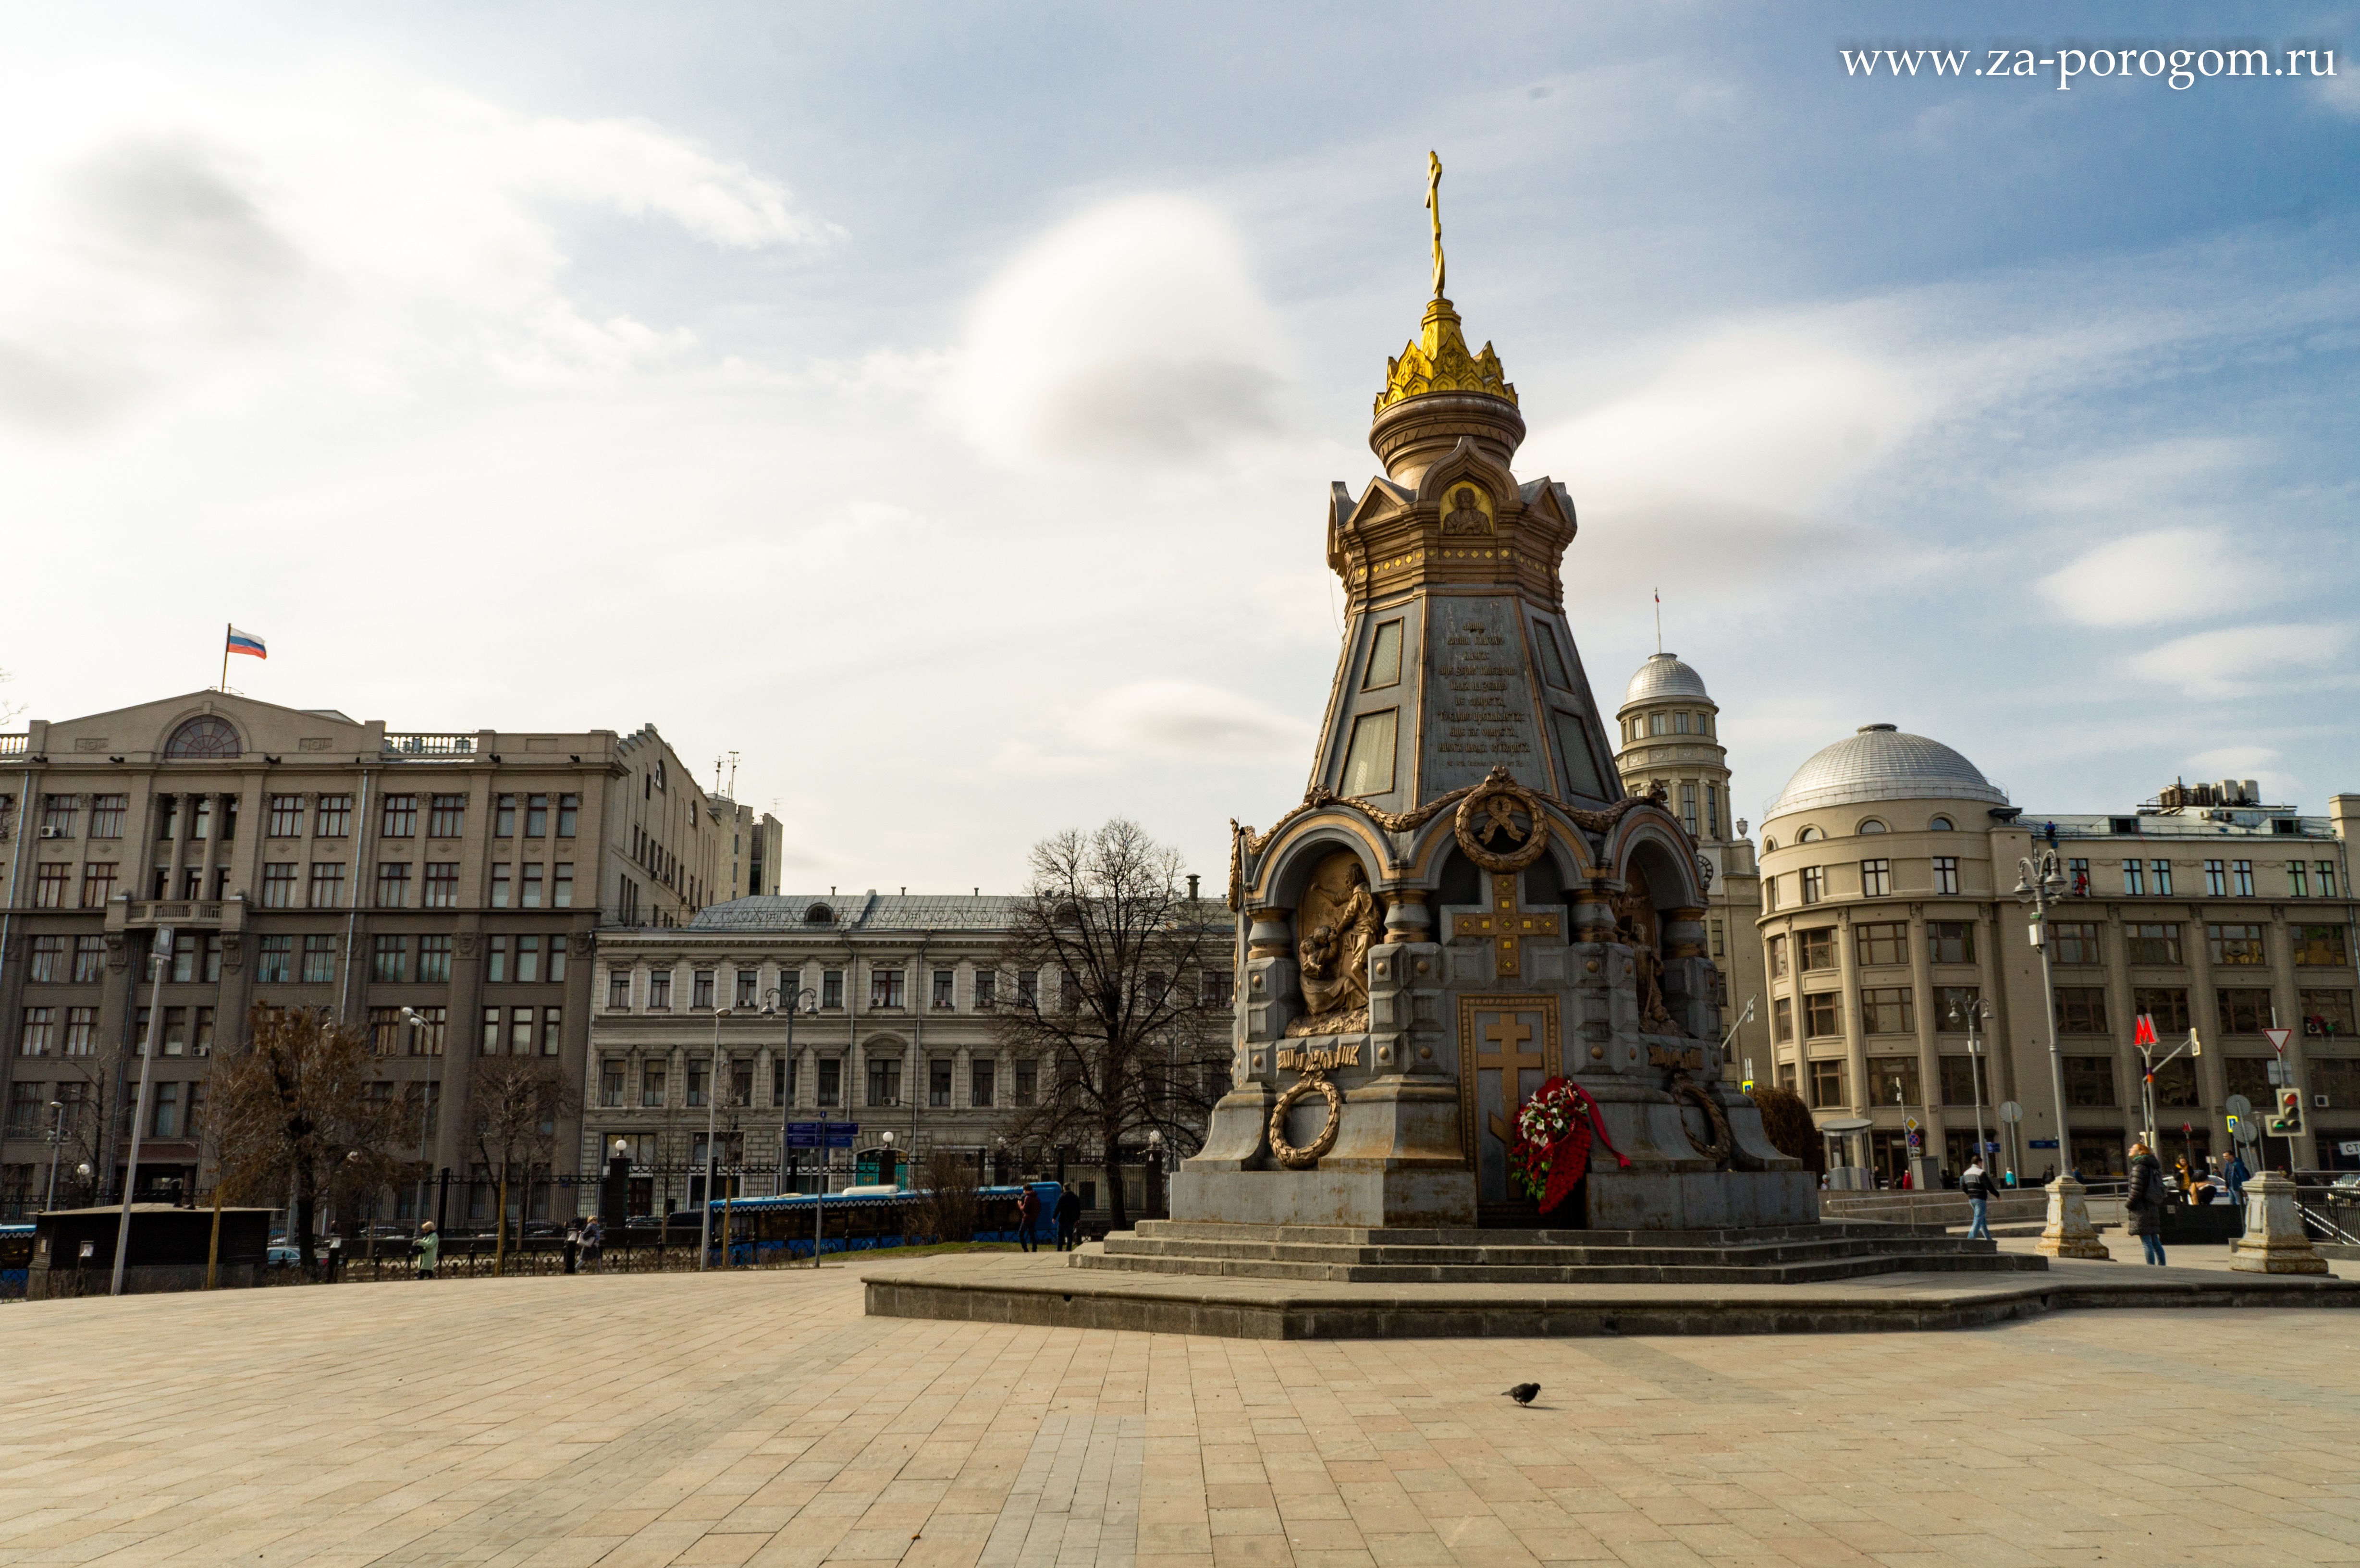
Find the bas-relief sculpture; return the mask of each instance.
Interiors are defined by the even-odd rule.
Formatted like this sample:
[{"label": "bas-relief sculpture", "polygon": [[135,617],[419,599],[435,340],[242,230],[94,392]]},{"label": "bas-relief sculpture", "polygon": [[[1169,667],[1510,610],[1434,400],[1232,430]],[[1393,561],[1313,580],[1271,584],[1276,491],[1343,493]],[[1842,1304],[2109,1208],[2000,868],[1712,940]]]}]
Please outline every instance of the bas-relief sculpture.
[{"label": "bas-relief sculpture", "polygon": [[[1177,1221],[1388,1227],[1537,1225],[1531,1203],[1511,1197],[1504,1171],[1516,1110],[1551,1075],[1579,1083],[1629,1166],[1593,1170],[1547,1225],[1695,1230],[1815,1219],[1812,1179],[1766,1141],[1754,1106],[1724,1081],[1697,847],[1655,789],[1626,796],[1596,753],[1566,754],[1603,735],[1564,607],[1561,562],[1576,534],[1570,499],[1552,480],[1519,481],[1506,467],[1524,432],[1514,393],[1491,348],[1470,355],[1443,287],[1437,158],[1429,167],[1437,289],[1418,341],[1388,364],[1370,439],[1387,474],[1357,500],[1340,485],[1332,498],[1328,555],[1350,596],[1352,619],[1305,800],[1264,833],[1233,826],[1230,895],[1247,952],[1237,1007],[1234,1087],[1216,1109],[1203,1149],[1175,1176],[1171,1211]],[[1344,795],[1343,752],[1357,715],[1390,706],[1399,731],[1394,787],[1373,801]],[[1400,674],[1369,681],[1370,623],[1399,619]],[[1569,799],[1567,779],[1592,781],[1605,795]]]}]

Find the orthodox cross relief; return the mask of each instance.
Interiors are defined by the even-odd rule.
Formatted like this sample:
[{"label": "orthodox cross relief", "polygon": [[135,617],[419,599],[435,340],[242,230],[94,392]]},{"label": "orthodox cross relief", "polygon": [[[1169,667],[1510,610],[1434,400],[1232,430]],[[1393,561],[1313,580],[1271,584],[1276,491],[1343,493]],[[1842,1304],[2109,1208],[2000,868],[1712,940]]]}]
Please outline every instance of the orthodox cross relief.
[{"label": "orthodox cross relief", "polygon": [[1502,980],[1521,977],[1522,938],[1534,935],[1561,936],[1561,920],[1556,913],[1522,913],[1517,907],[1517,877],[1512,873],[1493,876],[1493,909],[1490,912],[1456,915],[1453,934],[1459,938],[1490,938],[1495,946],[1496,977]]},{"label": "orthodox cross relief", "polygon": [[[1484,1040],[1479,1044],[1475,1059],[1478,1073],[1493,1069],[1502,1073],[1501,1083],[1519,1085],[1515,1104],[1522,1104],[1521,1083],[1523,1072],[1529,1069],[1546,1074],[1546,1060],[1541,1050],[1526,1051],[1523,1048],[1533,1040],[1534,1029],[1513,1013],[1502,1013],[1483,1028]],[[1493,1111],[1487,1118],[1493,1136],[1512,1145],[1515,1140],[1513,1127],[1502,1115]]]}]

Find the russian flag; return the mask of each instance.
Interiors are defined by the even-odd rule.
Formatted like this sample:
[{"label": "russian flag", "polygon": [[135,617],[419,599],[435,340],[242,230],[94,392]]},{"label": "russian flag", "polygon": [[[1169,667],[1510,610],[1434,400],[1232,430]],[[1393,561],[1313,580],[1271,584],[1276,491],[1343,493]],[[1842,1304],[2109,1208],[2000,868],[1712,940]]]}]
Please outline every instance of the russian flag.
[{"label": "russian flag", "polygon": [[265,641],[260,636],[242,631],[231,625],[227,632],[226,653],[249,655],[260,659],[267,659]]}]

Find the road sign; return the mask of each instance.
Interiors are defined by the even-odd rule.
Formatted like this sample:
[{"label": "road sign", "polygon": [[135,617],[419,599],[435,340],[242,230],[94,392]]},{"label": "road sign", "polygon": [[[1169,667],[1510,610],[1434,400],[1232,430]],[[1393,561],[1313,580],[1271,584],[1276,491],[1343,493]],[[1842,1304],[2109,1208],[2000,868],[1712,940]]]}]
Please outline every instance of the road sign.
[{"label": "road sign", "polygon": [[2053,1138],[2044,1139],[2036,1138],[2028,1140],[2028,1147],[2035,1149],[2056,1149],[2059,1146],[2058,1140]]},{"label": "road sign", "polygon": [[786,1147],[790,1149],[852,1149],[858,1124],[826,1122],[789,1122],[786,1127]]},{"label": "road sign", "polygon": [[2338,1148],[2341,1154],[2347,1157],[2360,1156],[2360,1140],[2346,1140],[2339,1143]]},{"label": "road sign", "polygon": [[2251,1115],[2253,1107],[2249,1100],[2242,1094],[2231,1094],[2224,1103],[2224,1108],[2232,1117],[2244,1117]]},{"label": "road sign", "polygon": [[2156,1046],[2158,1042],[2152,1017],[2145,1013],[2136,1016],[2134,1046]]},{"label": "road sign", "polygon": [[2231,1113],[2226,1116],[2227,1129],[2233,1140],[2238,1139],[2241,1128],[2241,1115],[2237,1113]]},{"label": "road sign", "polygon": [[1905,1116],[1905,1127],[1913,1133],[1918,1129],[1920,1123],[1913,1116]]},{"label": "road sign", "polygon": [[2010,1100],[2002,1104],[1998,1108],[1997,1114],[2000,1120],[2006,1124],[2013,1125],[2020,1122],[2024,1115],[2023,1107],[2016,1102]]},{"label": "road sign", "polygon": [[1983,1146],[1985,1152],[1995,1154],[2001,1151],[2001,1144],[1996,1140],[1987,1140]]},{"label": "road sign", "polygon": [[1907,1136],[1907,1145],[1913,1151],[1921,1146],[1920,1135],[1914,1129],[1908,1132]]},{"label": "road sign", "polygon": [[2182,1128],[2184,1138],[2192,1135],[2192,1123],[2183,1122]]},{"label": "road sign", "polygon": [[2274,1087],[2284,1086],[2289,1080],[2289,1073],[2288,1064],[2279,1061],[2274,1061],[2266,1064],[2268,1083]]},{"label": "road sign", "polygon": [[2262,1031],[2266,1039],[2278,1054],[2283,1055],[2292,1031],[2287,1029],[2271,1028]]}]

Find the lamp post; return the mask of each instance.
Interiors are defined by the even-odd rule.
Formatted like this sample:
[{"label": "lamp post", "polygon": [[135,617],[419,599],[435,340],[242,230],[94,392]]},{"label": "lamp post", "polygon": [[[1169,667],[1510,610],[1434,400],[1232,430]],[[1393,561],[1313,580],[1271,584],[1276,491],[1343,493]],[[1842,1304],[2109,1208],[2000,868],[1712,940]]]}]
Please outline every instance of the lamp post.
[{"label": "lamp post", "polygon": [[[434,1086],[430,1080],[421,1084],[419,1161],[421,1166],[417,1213],[420,1222],[423,1220],[431,1170],[427,1144],[432,1094]],[[400,1018],[411,1030],[412,1051],[415,1055],[419,1032],[425,1027],[425,1020],[411,1007],[404,1006],[399,1010]]]},{"label": "lamp post", "polygon": [[714,1178],[718,1165],[715,1145],[718,1077],[721,1060],[721,1020],[728,1016],[729,1009],[716,1007],[714,1013],[713,1050],[706,1091],[708,1116],[706,1148],[705,1184],[700,1207],[700,1248],[698,1269],[702,1272],[707,1268],[710,1247]]},{"label": "lamp post", "polygon": [[[817,993],[813,988],[805,987],[789,993],[774,986],[765,991],[762,1016],[766,1018],[777,1016],[781,1000],[785,1002],[786,1035],[785,1046],[791,1079],[795,1073],[794,1040],[794,1022],[798,1014],[814,1014],[817,1009]],[[774,1189],[781,1195],[784,1195],[789,1160],[788,1127],[792,1118],[793,1105],[790,1104],[782,1106],[780,1160]],[[823,1149],[820,1152],[824,1160],[826,1151]]]},{"label": "lamp post", "polygon": [[57,1172],[62,1143],[62,1114],[65,1107],[62,1101],[53,1100],[48,1103],[52,1120],[49,1134],[52,1155],[44,1209],[54,1209]]},{"label": "lamp post", "polygon": [[880,1134],[886,1169],[879,1173],[888,1186],[898,1188],[900,1182],[894,1178],[895,1165],[894,1150],[895,1134],[890,1129]]},{"label": "lamp post", "polygon": [[2195,1029],[2191,1028],[2186,1040],[2177,1046],[2159,1062],[2152,1058],[2152,1045],[2142,1044],[2137,1046],[2143,1060],[2142,1105],[2143,1114],[2143,1138],[2152,1150],[2157,1148],[2157,1132],[2155,1121],[2154,1074],[2157,1068],[2166,1065],[2185,1051],[2192,1058],[2202,1057],[2201,1042]]},{"label": "lamp post", "polygon": [[2057,1116],[2057,1177],[2061,1180],[2070,1171],[2070,1136],[2067,1124],[2067,1105],[2062,1071],[2061,1044],[2057,1027],[2051,955],[2045,940],[2046,914],[2050,902],[2063,895],[2066,884],[2055,849],[2041,849],[2036,857],[2021,857],[2019,881],[2013,892],[2030,913],[2029,939],[2040,956],[2053,1094]]},{"label": "lamp post", "polygon": [[153,1066],[158,1051],[163,1014],[161,985],[174,946],[174,929],[158,926],[150,950],[151,999],[149,1026],[144,1046],[139,1083],[134,1112],[110,1290],[110,1296],[122,1293],[143,1128],[148,1113]]},{"label": "lamp post", "polygon": [[1964,1023],[1968,1035],[1968,1050],[1973,1090],[1977,1148],[1975,1152],[1977,1159],[1986,1150],[1981,1095],[1978,1025],[1993,1016],[1989,1001],[1978,996],[1969,1001],[1953,1003],[1950,1010],[1950,1021],[1955,1025]]}]

